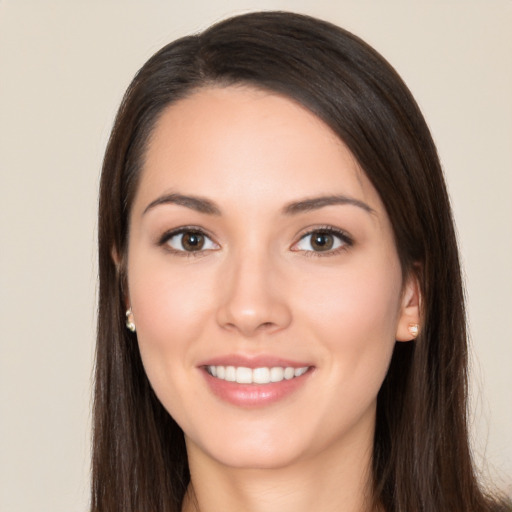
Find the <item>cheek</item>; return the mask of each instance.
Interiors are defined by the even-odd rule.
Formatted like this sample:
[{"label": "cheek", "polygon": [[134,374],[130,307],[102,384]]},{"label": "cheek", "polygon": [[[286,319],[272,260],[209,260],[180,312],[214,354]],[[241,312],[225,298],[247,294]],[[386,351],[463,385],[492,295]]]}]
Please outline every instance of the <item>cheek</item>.
[{"label": "cheek", "polygon": [[211,279],[204,275],[197,264],[193,275],[189,272],[179,271],[177,266],[170,265],[164,258],[154,260],[150,262],[139,259],[134,255],[129,267],[129,281],[130,299],[137,329],[137,336],[142,359],[149,378],[154,387],[158,389],[158,382],[163,382],[171,378],[176,378],[192,365],[194,360],[194,340],[201,339],[203,330],[207,328],[212,307],[213,293]]},{"label": "cheek", "polygon": [[360,271],[352,266],[346,273],[342,270],[328,279],[320,279],[301,293],[300,316],[307,319],[312,333],[323,347],[327,363],[333,370],[333,375],[361,383],[365,388],[378,390],[386,373],[394,346],[401,296],[401,272],[398,264],[394,264],[384,269],[377,265],[363,265]]},{"label": "cheek", "polygon": [[340,269],[340,271],[318,276],[308,281],[303,288],[299,297],[304,314],[318,319],[319,323],[327,328],[331,327],[341,335],[349,329],[360,333],[374,331],[383,335],[390,334],[393,338],[399,311],[401,291],[401,272],[397,264],[385,269],[364,265],[360,271],[356,268]]}]

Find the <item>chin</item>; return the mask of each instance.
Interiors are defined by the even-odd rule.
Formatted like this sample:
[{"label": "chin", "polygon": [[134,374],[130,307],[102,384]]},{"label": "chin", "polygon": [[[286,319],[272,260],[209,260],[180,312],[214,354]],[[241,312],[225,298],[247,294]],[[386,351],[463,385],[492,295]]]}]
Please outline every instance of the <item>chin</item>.
[{"label": "chin", "polygon": [[[196,441],[185,435],[189,457],[200,453],[224,466],[239,469],[277,469],[292,465],[304,455],[306,450],[297,440],[285,435],[278,435],[270,432],[266,435],[258,435],[253,432],[238,432],[238,435],[233,435],[227,431],[217,436],[208,436],[207,442]],[[311,446],[310,442],[302,443]]]},{"label": "chin", "polygon": [[266,446],[264,450],[260,446],[256,447],[250,446],[244,448],[230,449],[221,451],[217,449],[207,452],[209,456],[219,464],[235,469],[260,470],[279,469],[291,466],[301,458],[296,451],[283,450],[282,448]]}]

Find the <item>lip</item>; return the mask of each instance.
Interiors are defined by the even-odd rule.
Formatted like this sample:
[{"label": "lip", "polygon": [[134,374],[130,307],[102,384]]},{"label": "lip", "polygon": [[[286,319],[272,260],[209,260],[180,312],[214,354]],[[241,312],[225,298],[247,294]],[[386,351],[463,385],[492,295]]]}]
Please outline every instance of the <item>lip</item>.
[{"label": "lip", "polygon": [[197,367],[214,366],[226,366],[245,367],[253,369],[263,367],[288,367],[299,368],[307,366],[312,367],[313,365],[309,362],[304,361],[300,362],[269,355],[257,355],[251,356],[232,354],[231,355],[221,356],[209,359],[202,362]]},{"label": "lip", "polygon": [[[223,401],[235,406],[245,408],[256,408],[274,404],[291,396],[305,386],[313,372],[314,367],[311,363],[294,361],[277,357],[260,355],[252,357],[237,355],[230,355],[209,359],[203,362],[198,366],[209,389],[215,396]],[[289,380],[283,380],[279,382],[263,384],[241,384],[216,378],[209,374],[206,369],[207,366],[226,366],[245,367],[253,369],[263,367],[291,367],[296,368],[309,367],[308,371],[302,375]]]}]

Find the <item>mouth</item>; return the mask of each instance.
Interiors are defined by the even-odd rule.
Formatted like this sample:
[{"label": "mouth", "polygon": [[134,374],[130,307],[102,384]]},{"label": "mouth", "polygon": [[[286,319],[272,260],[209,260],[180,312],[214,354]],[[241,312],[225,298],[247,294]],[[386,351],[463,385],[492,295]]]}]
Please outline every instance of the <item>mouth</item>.
[{"label": "mouth", "polygon": [[315,370],[314,366],[271,357],[248,358],[233,356],[229,356],[220,360],[213,360],[205,362],[199,367],[202,371],[206,384],[216,397],[236,407],[249,408],[256,408],[270,405],[296,395],[301,389],[305,388]]},{"label": "mouth", "polygon": [[208,365],[204,367],[208,374],[216,379],[239,384],[248,384],[265,385],[287,381],[297,378],[308,372],[312,367],[306,366],[296,368],[289,366],[279,366],[251,368],[240,366]]}]

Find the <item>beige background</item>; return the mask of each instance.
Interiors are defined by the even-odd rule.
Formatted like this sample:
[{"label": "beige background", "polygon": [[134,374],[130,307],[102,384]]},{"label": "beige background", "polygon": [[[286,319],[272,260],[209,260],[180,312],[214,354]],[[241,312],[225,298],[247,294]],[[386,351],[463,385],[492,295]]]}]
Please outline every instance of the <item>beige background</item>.
[{"label": "beige background", "polygon": [[231,0],[146,1],[0,0],[0,273],[0,511],[86,511],[88,500],[90,389],[94,337],[96,277],[95,255],[97,184],[102,155],[118,103],[133,74],[151,54],[172,39],[200,29],[228,15],[248,10],[278,8],[300,11],[328,19],[360,35],[384,54],[405,78],[423,109],[439,148],[453,200],[466,274],[469,312],[475,358],[472,390],[474,397],[472,420],[477,458],[487,457],[486,473],[512,493],[512,232],[512,0],[394,1],[321,0],[271,1]]}]

